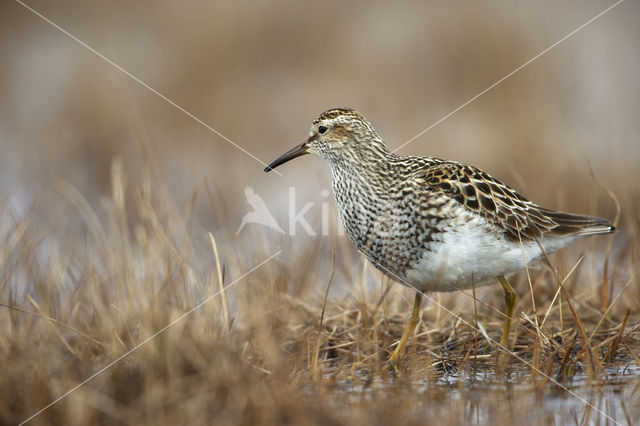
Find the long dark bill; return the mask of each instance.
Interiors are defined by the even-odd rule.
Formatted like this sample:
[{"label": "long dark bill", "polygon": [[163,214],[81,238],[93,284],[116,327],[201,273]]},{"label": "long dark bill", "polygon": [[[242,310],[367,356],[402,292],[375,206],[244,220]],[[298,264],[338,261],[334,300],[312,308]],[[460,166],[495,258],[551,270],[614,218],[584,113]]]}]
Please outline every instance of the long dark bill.
[{"label": "long dark bill", "polygon": [[300,156],[307,154],[307,143],[303,142],[292,149],[288,151],[279,157],[270,164],[263,170],[266,172],[268,172],[274,169],[280,165]]}]

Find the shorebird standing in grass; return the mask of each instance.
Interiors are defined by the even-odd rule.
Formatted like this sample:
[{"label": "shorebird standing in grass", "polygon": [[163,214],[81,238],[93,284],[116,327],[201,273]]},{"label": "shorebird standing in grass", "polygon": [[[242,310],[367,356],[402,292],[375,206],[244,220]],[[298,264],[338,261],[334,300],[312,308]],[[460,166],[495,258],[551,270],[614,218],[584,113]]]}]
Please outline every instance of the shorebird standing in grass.
[{"label": "shorebird standing in grass", "polygon": [[555,251],[578,239],[591,235],[612,233],[614,229],[610,221],[601,218],[558,212],[540,207],[481,170],[461,163],[433,158],[396,155],[390,151],[365,117],[353,109],[338,108],[325,111],[313,122],[307,139],[272,162],[265,172],[299,156],[309,153],[325,159],[331,168],[333,193],[341,222],[348,236],[369,261],[393,280],[417,291],[407,327],[389,361],[395,366],[418,323],[422,293],[430,291],[448,292],[500,282],[503,288],[506,306],[504,326],[500,344],[509,347],[509,336],[516,295],[506,278],[547,254]]}]

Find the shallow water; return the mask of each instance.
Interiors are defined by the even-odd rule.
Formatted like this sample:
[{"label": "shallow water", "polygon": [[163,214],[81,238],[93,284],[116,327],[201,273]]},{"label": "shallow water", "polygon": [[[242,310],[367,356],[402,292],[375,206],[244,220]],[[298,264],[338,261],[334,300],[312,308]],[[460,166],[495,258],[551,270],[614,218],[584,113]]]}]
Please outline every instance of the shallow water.
[{"label": "shallow water", "polygon": [[409,406],[401,411],[409,418],[395,417],[404,422],[414,417],[425,419],[437,417],[441,420],[440,424],[494,424],[499,421],[528,424],[636,424],[640,419],[640,398],[636,395],[640,384],[640,368],[632,362],[623,362],[616,365],[607,366],[603,380],[592,384],[584,372],[576,372],[564,383],[546,380],[539,374],[531,375],[531,369],[525,366],[513,364],[507,367],[501,374],[497,374],[495,369],[482,366],[455,372],[446,372],[415,380],[405,376],[371,377],[364,371],[357,372],[354,379],[344,379],[335,382],[330,395],[337,409],[348,411],[359,406]]}]

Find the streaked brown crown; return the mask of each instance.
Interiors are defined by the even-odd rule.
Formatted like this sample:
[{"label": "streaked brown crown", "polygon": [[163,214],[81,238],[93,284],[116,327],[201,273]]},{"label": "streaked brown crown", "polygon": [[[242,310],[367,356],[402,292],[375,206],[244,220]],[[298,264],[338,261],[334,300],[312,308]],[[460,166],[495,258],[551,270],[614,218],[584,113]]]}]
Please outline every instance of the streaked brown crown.
[{"label": "streaked brown crown", "polygon": [[359,119],[366,122],[367,121],[365,117],[357,111],[351,108],[341,107],[330,109],[321,114],[314,120],[313,125],[317,124],[324,120],[328,119],[332,119],[341,116],[347,116]]}]

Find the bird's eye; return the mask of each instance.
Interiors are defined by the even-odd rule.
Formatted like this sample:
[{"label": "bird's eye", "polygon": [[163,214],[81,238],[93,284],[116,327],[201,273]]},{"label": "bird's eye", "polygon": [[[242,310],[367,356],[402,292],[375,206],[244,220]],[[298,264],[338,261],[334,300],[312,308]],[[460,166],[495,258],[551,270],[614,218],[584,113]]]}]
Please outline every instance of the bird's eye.
[{"label": "bird's eye", "polygon": [[327,127],[323,126],[319,126],[318,130],[319,134],[324,134],[328,130]]}]

